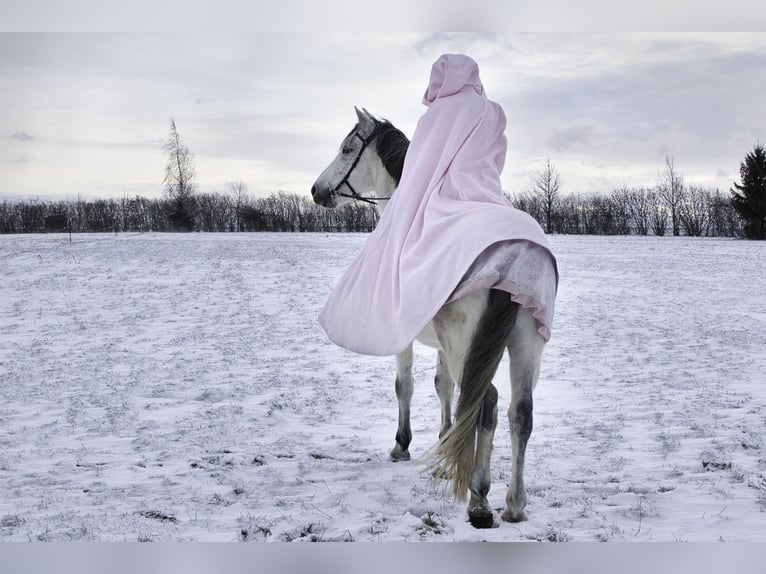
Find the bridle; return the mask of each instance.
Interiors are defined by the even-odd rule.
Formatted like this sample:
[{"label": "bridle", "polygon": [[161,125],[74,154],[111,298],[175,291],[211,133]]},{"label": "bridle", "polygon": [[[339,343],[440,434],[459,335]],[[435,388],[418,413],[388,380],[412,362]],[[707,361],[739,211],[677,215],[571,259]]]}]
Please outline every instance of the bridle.
[{"label": "bridle", "polygon": [[[352,163],[348,171],[341,181],[329,191],[331,196],[340,196],[372,204],[377,206],[377,201],[389,200],[391,198],[380,197],[368,198],[361,195],[356,191],[349,181],[350,176],[358,164],[366,148],[373,139],[372,135],[367,138],[363,137],[358,130],[354,135],[360,139],[362,144],[358,154]],[[345,184],[351,192],[351,194],[338,192]]]}]

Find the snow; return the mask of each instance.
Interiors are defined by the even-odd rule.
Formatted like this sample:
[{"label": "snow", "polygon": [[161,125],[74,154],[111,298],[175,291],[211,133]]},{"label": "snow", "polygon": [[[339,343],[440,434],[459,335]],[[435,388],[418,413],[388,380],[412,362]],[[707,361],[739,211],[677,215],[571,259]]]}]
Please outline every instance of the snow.
[{"label": "snow", "polygon": [[[766,541],[766,333],[764,243],[720,239],[552,236],[561,276],[554,326],[535,396],[534,428],[527,455],[528,521],[475,531],[467,522],[464,504],[451,501],[444,483],[425,474],[422,457],[438,438],[439,406],[433,387],[435,352],[416,344],[412,463],[392,463],[387,459],[397,429],[393,358],[355,355],[330,344],[315,319],[328,293],[366,236],[359,234],[131,234],[74,236],[0,236],[0,541],[310,541],[647,541]],[[491,505],[503,508],[510,456],[507,418],[503,417],[509,398],[507,358],[496,375],[501,411],[493,455]]]}]

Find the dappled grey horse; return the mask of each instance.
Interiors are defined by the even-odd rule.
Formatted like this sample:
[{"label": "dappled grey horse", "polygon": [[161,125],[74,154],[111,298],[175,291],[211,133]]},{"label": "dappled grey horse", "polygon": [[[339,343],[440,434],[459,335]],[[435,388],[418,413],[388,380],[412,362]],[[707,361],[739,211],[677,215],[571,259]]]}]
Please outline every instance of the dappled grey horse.
[{"label": "dappled grey horse", "polygon": [[[526,496],[523,475],[526,446],[532,430],[533,390],[538,380],[541,358],[545,342],[530,311],[513,302],[507,292],[492,289],[480,289],[443,306],[416,340],[438,350],[435,384],[441,407],[440,441],[431,466],[435,475],[451,479],[454,496],[463,501],[470,490],[468,516],[475,527],[492,527],[495,518],[487,500],[491,480],[490,463],[493,436],[496,428],[498,392],[491,382],[507,347],[510,353],[512,398],[508,412],[512,443],[511,480],[502,519],[515,523],[525,519]],[[339,153],[316,181],[311,191],[315,203],[328,208],[336,208],[354,200],[374,203],[381,214],[398,186],[409,141],[403,133],[388,122],[376,119],[368,111],[356,109],[358,122],[342,142]],[[410,424],[410,405],[413,392],[413,353],[411,344],[396,356],[396,394],[399,406],[399,422],[391,458],[395,461],[410,460],[409,446],[412,436]],[[452,419],[453,381],[457,381],[460,393],[453,426]]]}]

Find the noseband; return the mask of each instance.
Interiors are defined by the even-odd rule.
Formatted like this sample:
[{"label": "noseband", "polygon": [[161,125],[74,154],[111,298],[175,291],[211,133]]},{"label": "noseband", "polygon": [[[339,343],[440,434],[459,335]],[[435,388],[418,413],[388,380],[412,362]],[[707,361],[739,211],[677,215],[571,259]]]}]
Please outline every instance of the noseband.
[{"label": "noseband", "polygon": [[[330,195],[335,195],[369,203],[373,205],[377,205],[376,201],[387,200],[391,198],[366,198],[359,194],[350,183],[349,179],[353,171],[357,166],[368,144],[373,140],[372,135],[365,139],[358,131],[353,134],[361,140],[362,146],[348,171],[341,181],[330,190]],[[351,192],[351,194],[338,192],[345,184]]]}]

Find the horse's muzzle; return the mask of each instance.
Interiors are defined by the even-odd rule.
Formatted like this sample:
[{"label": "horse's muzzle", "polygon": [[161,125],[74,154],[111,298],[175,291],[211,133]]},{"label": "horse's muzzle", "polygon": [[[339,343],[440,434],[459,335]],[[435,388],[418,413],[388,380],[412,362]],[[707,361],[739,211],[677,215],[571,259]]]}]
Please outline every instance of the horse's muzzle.
[{"label": "horse's muzzle", "polygon": [[311,192],[314,203],[320,206],[328,208],[336,208],[336,203],[335,196],[331,193],[329,189],[318,189],[315,183],[311,188]]}]

